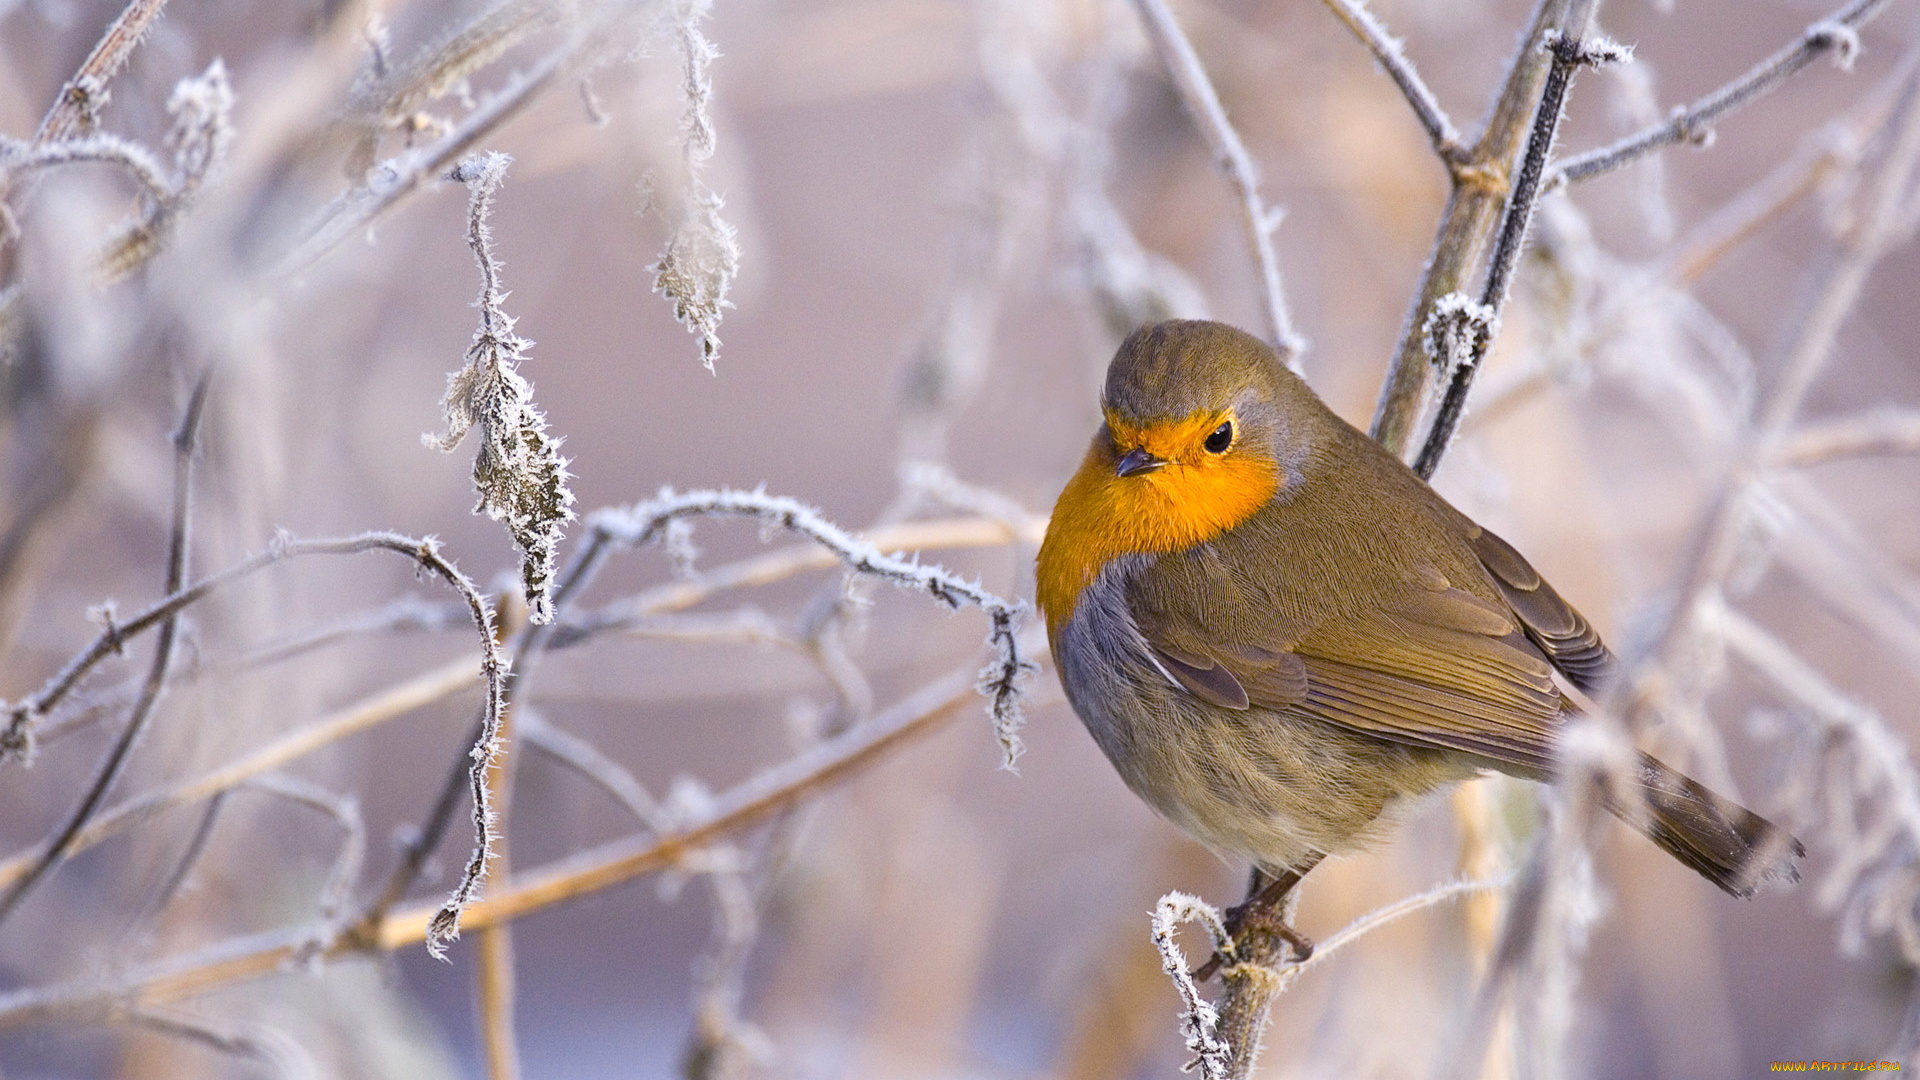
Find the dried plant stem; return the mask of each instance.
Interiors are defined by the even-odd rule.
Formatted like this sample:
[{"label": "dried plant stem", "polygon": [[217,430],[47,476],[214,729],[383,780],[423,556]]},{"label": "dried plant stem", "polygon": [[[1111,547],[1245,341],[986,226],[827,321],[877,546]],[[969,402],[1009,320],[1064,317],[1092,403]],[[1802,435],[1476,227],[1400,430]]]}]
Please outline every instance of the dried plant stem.
[{"label": "dried plant stem", "polygon": [[[675,867],[692,854],[889,760],[893,753],[938,730],[955,717],[974,691],[971,669],[962,669],[935,681],[856,728],[828,740],[716,797],[708,808],[664,835],[632,837],[583,851],[522,875],[467,910],[462,921],[469,930],[493,925],[651,873]],[[153,1007],[184,1000],[220,987],[274,973],[311,948],[315,935],[304,927],[230,940],[198,952],[151,964],[116,979],[0,994],[0,1029],[45,1022],[103,1020],[128,1007]],[[364,948],[390,951],[425,942],[438,909],[424,905],[396,913],[324,946],[322,955],[337,955]]]},{"label": "dried plant stem", "polygon": [[1783,440],[1773,459],[1779,465],[1803,467],[1843,458],[1874,454],[1920,454],[1920,412],[1886,407],[1839,419],[1802,427]]},{"label": "dried plant stem", "polygon": [[[900,747],[941,727],[965,701],[972,682],[958,672],[936,681],[862,725],[827,740],[716,797],[709,811],[667,833],[611,842],[516,876],[514,882],[470,907],[465,920],[471,925],[489,925],[608,887],[638,875],[671,867],[686,855],[759,822],[883,760]],[[379,926],[379,942],[388,950],[421,941],[422,908],[396,912]]]},{"label": "dried plant stem", "polygon": [[[113,744],[82,799],[64,824],[56,831],[22,874],[0,896],[0,921],[10,915],[27,893],[70,853],[76,836],[84,829],[123,770],[133,746],[143,731],[165,687],[177,634],[177,612],[162,619],[150,667],[125,727]],[[199,429],[210,384],[210,372],[201,374],[192,392],[181,424],[174,436],[175,468],[171,537],[166,580],[166,593],[177,593],[186,580],[191,539],[192,472]]]},{"label": "dried plant stem", "polygon": [[1449,362],[1449,381],[1427,438],[1412,467],[1422,478],[1431,479],[1457,430],[1473,381],[1491,344],[1510,293],[1513,273],[1524,248],[1548,159],[1563,114],[1565,98],[1577,68],[1617,62],[1626,54],[1610,42],[1585,43],[1579,37],[1590,16],[1577,2],[1568,17],[1572,32],[1549,31],[1542,44],[1553,57],[1516,178],[1509,195],[1478,303],[1468,306],[1458,293],[1445,298],[1435,308],[1428,336],[1453,342],[1448,348],[1428,347],[1435,362]]},{"label": "dried plant stem", "polygon": [[1540,0],[1487,124],[1465,161],[1451,168],[1452,189],[1428,264],[1405,323],[1370,426],[1370,434],[1391,452],[1404,455],[1411,449],[1432,374],[1425,343],[1425,329],[1442,299],[1461,290],[1490,247],[1508,194],[1508,171],[1526,136],[1550,66],[1549,57],[1536,48],[1548,30],[1566,27],[1570,0]]},{"label": "dried plant stem", "polygon": [[63,141],[84,133],[91,125],[95,112],[104,104],[106,85],[124,65],[147,31],[166,7],[166,0],[131,0],[103,35],[72,78],[64,85],[57,101],[43,119],[34,137],[35,144]]},{"label": "dried plant stem", "polygon": [[488,1080],[515,1080],[521,1073],[515,1025],[515,977],[513,941],[509,924],[485,926],[481,931],[477,970],[480,1020]]},{"label": "dried plant stem", "polygon": [[426,146],[410,150],[375,167],[373,179],[341,194],[322,210],[315,223],[280,261],[268,277],[287,277],[306,269],[344,240],[368,226],[431,177],[439,176],[478,142],[524,110],[588,44],[582,35],[576,33],[563,45],[547,53],[526,70],[515,75],[439,139]]},{"label": "dried plant stem", "polygon": [[1399,88],[1424,129],[1436,154],[1447,164],[1464,163],[1467,159],[1467,149],[1460,144],[1460,134],[1433,93],[1425,84],[1403,50],[1401,41],[1392,37],[1361,0],[1324,0],[1327,6],[1366,46]]},{"label": "dried plant stem", "polygon": [[1188,108],[1215,159],[1236,190],[1243,226],[1261,281],[1263,303],[1268,322],[1267,335],[1288,366],[1298,371],[1305,344],[1293,327],[1285,299],[1282,278],[1271,238],[1280,218],[1258,193],[1258,168],[1230,122],[1211,81],[1193,48],[1163,0],[1134,0],[1148,34],[1173,85]]},{"label": "dried plant stem", "polygon": [[1705,143],[1710,137],[1712,123],[1763,96],[1825,54],[1833,54],[1843,66],[1849,66],[1859,47],[1856,31],[1886,7],[1886,0],[1856,0],[1808,27],[1799,40],[1765,60],[1734,81],[1719,88],[1693,104],[1677,111],[1670,120],[1607,146],[1570,158],[1555,169],[1554,181],[1580,181],[1615,170],[1657,149],[1684,143]]},{"label": "dried plant stem", "polygon": [[[1909,73],[1898,106],[1890,118],[1891,136],[1884,156],[1863,191],[1864,205],[1846,230],[1833,241],[1815,268],[1816,289],[1799,319],[1774,385],[1755,411],[1756,418],[1693,539],[1674,611],[1651,654],[1655,673],[1676,661],[1693,626],[1693,609],[1701,599],[1714,593],[1730,568],[1738,535],[1750,508],[1747,496],[1759,470],[1781,454],[1807,392],[1830,358],[1839,327],[1856,302],[1872,266],[1904,237],[1894,228],[1913,196],[1916,166],[1920,164],[1920,72]],[[1652,703],[1645,693],[1636,693],[1626,714],[1630,727],[1637,727]],[[1643,671],[1638,678],[1624,681],[1628,685],[1653,677]]]},{"label": "dried plant stem", "polygon": [[[69,854],[76,853],[149,820],[164,812],[219,796],[345,738],[474,687],[472,659],[462,658],[338,711],[314,725],[226,765],[195,780],[131,799],[99,814],[70,842]],[[22,853],[0,862],[0,886],[12,885],[28,870],[32,856]]]}]

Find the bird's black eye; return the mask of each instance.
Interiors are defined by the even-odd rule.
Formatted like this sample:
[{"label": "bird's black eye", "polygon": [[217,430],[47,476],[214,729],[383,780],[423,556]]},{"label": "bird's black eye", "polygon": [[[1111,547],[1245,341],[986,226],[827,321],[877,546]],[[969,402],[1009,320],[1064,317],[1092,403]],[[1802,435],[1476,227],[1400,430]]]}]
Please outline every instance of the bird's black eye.
[{"label": "bird's black eye", "polygon": [[1224,422],[1210,434],[1204,441],[1203,446],[1209,452],[1215,454],[1222,454],[1232,445],[1234,433],[1232,421]]}]

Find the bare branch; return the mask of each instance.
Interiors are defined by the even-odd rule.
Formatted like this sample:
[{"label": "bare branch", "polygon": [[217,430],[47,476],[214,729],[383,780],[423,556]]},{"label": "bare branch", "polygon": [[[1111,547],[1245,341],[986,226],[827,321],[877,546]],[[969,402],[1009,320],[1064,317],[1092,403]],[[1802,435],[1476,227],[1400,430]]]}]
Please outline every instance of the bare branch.
[{"label": "bare branch", "polygon": [[1430,89],[1423,82],[1402,47],[1402,41],[1391,36],[1361,0],[1324,0],[1328,7],[1365,45],[1400,89],[1428,136],[1430,143],[1442,162],[1450,166],[1465,163],[1469,152],[1461,143],[1461,136]]},{"label": "bare branch", "polygon": [[106,100],[106,86],[124,65],[147,31],[166,6],[166,0],[131,0],[108,28],[72,78],[63,86],[59,98],[43,119],[34,137],[35,144],[61,142],[90,130]]},{"label": "bare branch", "polygon": [[1295,331],[1286,304],[1281,274],[1271,238],[1280,216],[1265,203],[1258,190],[1258,168],[1231,124],[1200,59],[1163,0],[1134,0],[1149,36],[1171,81],[1193,117],[1216,162],[1233,185],[1238,196],[1243,226],[1260,277],[1269,339],[1288,366],[1298,372],[1306,344]]},{"label": "bare branch", "polygon": [[[90,786],[64,824],[53,834],[29,868],[0,895],[0,921],[10,915],[29,891],[69,853],[74,840],[87,823],[121,773],[166,684],[177,634],[177,615],[169,615],[161,621],[151,666],[127,723],[101,763]],[[193,465],[200,424],[209,389],[211,372],[203,372],[191,393],[183,419],[174,436],[175,458],[172,529],[166,579],[166,593],[178,593],[186,580],[190,547]]]},{"label": "bare branch", "polygon": [[1007,601],[940,568],[885,555],[871,543],[854,537],[796,500],[761,493],[721,490],[678,493],[664,491],[657,499],[620,511],[602,510],[587,518],[595,536],[635,547],[659,539],[669,522],[689,516],[750,516],[809,537],[833,553],[853,572],[879,577],[909,591],[924,592],[951,607],[975,606],[987,613],[992,623],[988,641],[999,658],[981,673],[980,690],[990,698],[989,712],[1009,767],[1019,757],[1022,685],[1035,666],[1021,654],[1015,635],[1025,605]]},{"label": "bare branch", "polygon": [[[1565,97],[1576,69],[1625,62],[1629,51],[1603,38],[1589,43],[1579,39],[1585,14],[1570,14],[1571,34],[1549,31],[1542,45],[1554,55],[1518,174],[1509,197],[1478,306],[1463,306],[1464,299],[1441,298],[1433,310],[1441,332],[1431,338],[1446,348],[1431,354],[1436,364],[1448,365],[1449,383],[1428,438],[1414,464],[1415,472],[1430,480],[1457,429],[1476,372],[1497,331],[1499,318],[1510,293],[1513,271],[1524,248],[1548,159],[1563,113]],[[1446,329],[1458,322],[1460,330]]]},{"label": "bare branch", "polygon": [[1873,455],[1920,453],[1920,412],[1892,407],[1882,407],[1843,418],[1802,427],[1784,439],[1773,459],[1780,465],[1802,467],[1846,457]]},{"label": "bare branch", "polygon": [[1571,158],[1556,167],[1551,183],[1578,182],[1615,170],[1654,150],[1682,143],[1705,145],[1711,140],[1711,127],[1717,120],[1764,96],[1823,55],[1831,54],[1840,66],[1848,69],[1860,47],[1856,30],[1877,15],[1886,5],[1886,0],[1856,0],[1807,28],[1801,38],[1739,77],[1689,106],[1677,110],[1671,120],[1599,149]]}]

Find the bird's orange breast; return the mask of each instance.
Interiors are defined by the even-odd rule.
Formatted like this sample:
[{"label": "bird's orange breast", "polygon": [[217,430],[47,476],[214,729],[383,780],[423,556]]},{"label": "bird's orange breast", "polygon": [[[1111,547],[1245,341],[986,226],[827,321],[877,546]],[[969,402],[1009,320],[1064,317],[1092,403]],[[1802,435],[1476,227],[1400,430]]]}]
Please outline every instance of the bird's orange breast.
[{"label": "bird's orange breast", "polygon": [[1279,487],[1278,471],[1272,459],[1246,450],[1217,459],[1176,460],[1157,470],[1126,477],[1116,475],[1117,458],[1108,435],[1102,431],[1057,501],[1037,561],[1037,600],[1046,617],[1050,633],[1056,636],[1071,614],[1082,592],[1111,560],[1128,554],[1157,554],[1183,550],[1212,539],[1247,520],[1274,497]]}]

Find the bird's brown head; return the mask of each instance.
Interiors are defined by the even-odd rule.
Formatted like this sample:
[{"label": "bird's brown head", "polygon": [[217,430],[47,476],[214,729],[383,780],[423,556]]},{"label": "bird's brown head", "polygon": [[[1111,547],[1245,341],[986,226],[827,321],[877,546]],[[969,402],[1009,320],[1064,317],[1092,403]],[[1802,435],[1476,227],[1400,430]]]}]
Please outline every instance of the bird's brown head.
[{"label": "bird's brown head", "polygon": [[1324,412],[1306,385],[1286,370],[1273,350],[1254,336],[1217,322],[1177,320],[1143,326],[1123,342],[1108,370],[1102,404],[1105,421],[1082,465],[1058,501],[1039,560],[1039,601],[1052,627],[1067,617],[1080,593],[1114,557],[1181,550],[1206,541],[1240,524],[1300,480]]}]

